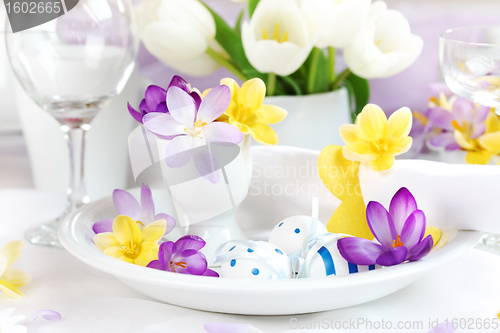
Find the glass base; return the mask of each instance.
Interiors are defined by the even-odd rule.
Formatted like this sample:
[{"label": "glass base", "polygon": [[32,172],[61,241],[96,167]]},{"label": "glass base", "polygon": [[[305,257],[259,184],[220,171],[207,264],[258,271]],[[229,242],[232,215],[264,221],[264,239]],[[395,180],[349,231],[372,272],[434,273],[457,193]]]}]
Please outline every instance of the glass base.
[{"label": "glass base", "polygon": [[500,234],[486,233],[485,233],[475,247],[475,248],[489,252],[499,255],[500,255]]},{"label": "glass base", "polygon": [[33,244],[38,245],[51,247],[56,248],[63,248],[59,241],[57,233],[60,222],[60,219],[56,219],[56,220],[46,223],[32,229],[28,230],[25,234],[26,239]]}]

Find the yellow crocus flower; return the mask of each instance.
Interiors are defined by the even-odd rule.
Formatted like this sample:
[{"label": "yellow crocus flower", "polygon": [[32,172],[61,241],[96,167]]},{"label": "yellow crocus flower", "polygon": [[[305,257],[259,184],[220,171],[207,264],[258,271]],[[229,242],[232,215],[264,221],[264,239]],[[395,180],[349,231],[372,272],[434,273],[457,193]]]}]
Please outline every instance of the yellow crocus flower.
[{"label": "yellow crocus flower", "polygon": [[166,227],[166,221],[162,219],[147,225],[141,230],[136,221],[129,217],[124,215],[119,215],[113,222],[113,232],[100,233],[94,236],[94,242],[101,251],[110,256],[120,260],[142,266],[146,266],[152,261],[158,259],[158,255],[159,247],[158,242],[164,234]]},{"label": "yellow crocus flower", "polygon": [[356,124],[345,124],[340,127],[340,135],[346,143],[342,151],[344,156],[347,160],[368,163],[373,170],[384,171],[390,169],[394,162],[396,156],[406,152],[410,149],[412,142],[412,138],[408,136],[412,126],[412,113],[407,107],[403,107],[392,114],[388,120],[383,110],[379,106],[372,104],[368,104],[363,109],[356,119]]},{"label": "yellow crocus flower", "polygon": [[279,139],[275,131],[268,125],[280,122],[287,116],[287,111],[274,105],[263,105],[264,98],[266,94],[266,87],[264,82],[260,78],[256,78],[246,81],[241,87],[232,79],[226,78],[221,80],[221,85],[227,85],[231,91],[231,101],[229,106],[225,113],[218,120],[227,122],[241,130],[245,134],[250,134],[257,142],[269,145],[274,145],[278,143]]},{"label": "yellow crocus flower", "polygon": [[20,256],[24,247],[24,243],[21,241],[13,241],[4,246],[4,247],[0,252],[0,289],[7,295],[14,298],[24,298],[25,294],[21,291],[18,288],[28,283],[31,279],[30,275],[18,269],[10,267]]}]

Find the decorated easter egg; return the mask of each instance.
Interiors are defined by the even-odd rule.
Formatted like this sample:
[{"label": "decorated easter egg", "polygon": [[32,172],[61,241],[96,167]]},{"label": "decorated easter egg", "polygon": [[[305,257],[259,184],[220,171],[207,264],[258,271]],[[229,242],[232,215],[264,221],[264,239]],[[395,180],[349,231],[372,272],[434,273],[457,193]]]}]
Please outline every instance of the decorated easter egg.
[{"label": "decorated easter egg", "polygon": [[263,241],[239,241],[235,242],[228,242],[221,254],[222,259],[221,268],[221,272],[220,276],[224,278],[247,279],[283,279],[292,277],[292,269],[290,260],[283,250],[273,244]]},{"label": "decorated easter egg", "polygon": [[[272,231],[269,240],[269,242],[278,246],[288,255],[295,253],[305,248],[309,237],[312,221],[312,216],[298,215],[300,216],[293,216],[285,219],[276,225]],[[328,233],[326,228],[319,220],[316,224],[316,235]]]},{"label": "decorated easter egg", "polygon": [[376,265],[371,265],[367,266],[363,265],[355,265],[345,260],[341,255],[336,244],[340,238],[347,237],[353,237],[345,234],[330,234],[312,247],[305,259],[305,277],[318,278],[329,276],[343,276],[355,273],[368,271],[376,269]]}]

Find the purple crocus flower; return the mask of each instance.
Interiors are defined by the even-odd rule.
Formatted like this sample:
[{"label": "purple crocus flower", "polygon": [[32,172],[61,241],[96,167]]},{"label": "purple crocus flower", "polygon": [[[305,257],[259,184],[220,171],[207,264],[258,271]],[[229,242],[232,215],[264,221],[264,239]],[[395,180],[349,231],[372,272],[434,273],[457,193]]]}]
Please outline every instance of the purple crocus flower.
[{"label": "purple crocus flower", "polygon": [[207,268],[207,262],[206,258],[199,250],[205,246],[205,241],[200,237],[192,235],[188,235],[180,238],[175,243],[171,241],[162,243],[159,248],[158,259],[151,262],[147,265],[147,267],[176,273],[219,277],[218,273],[212,270]]},{"label": "purple crocus flower", "polygon": [[146,114],[155,112],[160,113],[168,113],[169,111],[166,102],[166,98],[167,92],[170,87],[177,87],[188,93],[192,97],[195,104],[199,106],[201,103],[201,95],[196,91],[192,91],[187,82],[181,77],[176,75],[172,79],[167,90],[155,85],[150,85],[146,90],[145,97],[140,104],[138,110],[134,110],[128,102],[128,110],[132,117],[138,122],[143,123],[143,118]]},{"label": "purple crocus flower", "polygon": [[429,253],[433,246],[433,239],[430,235],[423,239],[426,228],[426,222],[424,213],[418,209],[415,199],[408,189],[403,187],[393,197],[390,204],[389,212],[378,202],[372,201],[368,204],[366,215],[370,229],[379,243],[356,237],[348,237],[340,239],[337,244],[341,254],[347,261],[357,265],[373,265],[390,266],[402,263],[407,260],[415,261],[420,259]]},{"label": "purple crocus flower", "polygon": [[436,147],[444,147],[448,151],[457,150],[461,148],[455,139],[454,132],[459,131],[469,138],[474,139],[484,134],[486,127],[485,123],[491,108],[481,105],[476,108],[474,103],[463,98],[458,97],[454,103],[451,112],[442,107],[438,106],[429,110],[429,117],[435,125],[441,129],[442,133],[438,134],[431,138],[430,144]]},{"label": "purple crocus flower", "polygon": [[[166,220],[167,224],[165,235],[171,232],[176,223],[175,219],[169,215],[164,213],[155,214],[155,208],[150,187],[146,184],[142,182],[141,191],[141,204],[136,200],[134,196],[126,191],[119,189],[115,189],[113,192],[113,203],[119,215],[126,215],[144,226],[151,223],[162,219]],[[93,226],[93,230],[96,234],[106,232],[113,232],[112,226],[114,219],[106,219],[96,222]]]},{"label": "purple crocus flower", "polygon": [[412,146],[408,152],[404,154],[410,158],[417,158],[420,153],[424,150],[427,139],[431,133],[434,128],[434,124],[432,122],[429,118],[428,112],[429,110],[425,112],[421,112],[413,111],[413,117],[412,128],[409,135],[413,140]]}]

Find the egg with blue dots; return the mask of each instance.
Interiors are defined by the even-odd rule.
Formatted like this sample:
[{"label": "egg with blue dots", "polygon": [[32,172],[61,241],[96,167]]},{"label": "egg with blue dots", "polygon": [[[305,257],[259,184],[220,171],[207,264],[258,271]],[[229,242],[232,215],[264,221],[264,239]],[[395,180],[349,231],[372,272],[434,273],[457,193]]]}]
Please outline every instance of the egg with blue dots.
[{"label": "egg with blue dots", "polygon": [[350,274],[371,271],[381,267],[377,265],[357,265],[350,263],[343,258],[340,253],[337,246],[338,240],[344,237],[351,237],[353,236],[342,234],[333,234],[339,236],[318,249],[313,247],[306,257],[305,264],[305,276],[311,278],[318,278],[340,276],[345,276]]},{"label": "egg with blue dots", "polygon": [[[224,278],[243,279],[272,279],[278,277],[278,271],[284,274],[281,278],[292,278],[292,269],[290,260],[284,252],[277,246],[264,241],[249,241],[248,246],[240,244],[236,245],[229,244],[224,249],[221,254],[231,254],[244,253],[248,254],[248,258],[232,258],[229,256],[227,261],[221,263],[220,276]],[[266,257],[272,258],[272,262],[268,263],[258,258],[258,254],[265,254]]]},{"label": "egg with blue dots", "polygon": [[[298,216],[293,216],[285,219],[276,225],[271,232],[269,242],[278,246],[288,255],[295,253],[305,248],[308,240],[312,222],[312,216],[300,215]],[[316,228],[316,235],[328,233],[326,227],[319,220]]]}]

